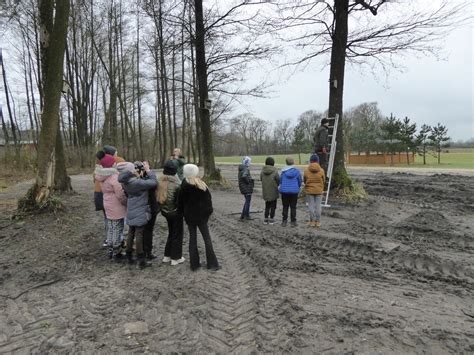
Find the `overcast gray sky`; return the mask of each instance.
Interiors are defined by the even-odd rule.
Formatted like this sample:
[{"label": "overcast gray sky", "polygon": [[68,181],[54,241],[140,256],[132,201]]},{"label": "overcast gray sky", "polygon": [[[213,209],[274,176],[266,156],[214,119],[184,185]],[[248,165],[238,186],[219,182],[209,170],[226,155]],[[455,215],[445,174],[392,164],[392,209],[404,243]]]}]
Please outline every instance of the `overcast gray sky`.
[{"label": "overcast gray sky", "polygon": [[[473,24],[453,31],[442,44],[445,60],[438,61],[433,57],[411,58],[404,57],[399,60],[405,67],[404,72],[392,70],[388,78],[382,73],[375,78],[371,73],[360,73],[357,68],[346,66],[346,72],[344,94],[344,109],[366,102],[377,101],[383,114],[387,116],[391,113],[400,118],[407,116],[420,126],[424,123],[435,126],[438,122],[447,126],[449,135],[455,140],[464,140],[474,137],[473,89]],[[284,75],[272,74],[272,79],[279,82],[273,88],[272,99],[245,99],[243,106],[237,108],[236,113],[250,112],[261,118],[272,121],[289,118],[295,122],[299,114],[310,109],[321,111],[327,110],[328,100],[328,87],[329,67],[322,68],[322,61],[314,60],[303,72],[299,72],[287,79]]]}]

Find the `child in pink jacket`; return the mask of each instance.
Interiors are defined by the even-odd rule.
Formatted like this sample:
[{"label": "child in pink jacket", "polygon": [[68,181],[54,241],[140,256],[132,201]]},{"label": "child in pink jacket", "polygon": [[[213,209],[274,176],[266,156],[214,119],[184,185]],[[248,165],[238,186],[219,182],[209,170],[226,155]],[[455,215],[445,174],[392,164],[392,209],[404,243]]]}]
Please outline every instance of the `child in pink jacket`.
[{"label": "child in pink jacket", "polygon": [[107,220],[107,239],[109,257],[113,258],[116,261],[122,257],[121,253],[122,249],[124,221],[127,211],[127,198],[121,185],[118,181],[118,171],[116,168],[115,158],[111,155],[106,154],[100,161],[101,165],[96,167],[95,174],[95,179],[100,182],[103,195],[103,201],[105,213]]}]

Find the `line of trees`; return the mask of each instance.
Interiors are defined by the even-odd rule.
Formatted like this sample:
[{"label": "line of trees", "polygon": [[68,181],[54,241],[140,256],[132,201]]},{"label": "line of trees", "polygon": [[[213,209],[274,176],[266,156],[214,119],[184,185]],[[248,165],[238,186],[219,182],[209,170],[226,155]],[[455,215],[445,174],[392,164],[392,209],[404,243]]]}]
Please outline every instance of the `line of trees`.
[{"label": "line of trees", "polygon": [[[302,1],[298,0],[244,0],[228,2],[215,1],[202,8],[202,0],[145,0],[136,2],[129,0],[70,0],[62,21],[67,24],[64,72],[57,133],[49,132],[57,145],[54,157],[56,167],[61,166],[61,150],[84,166],[92,164],[95,148],[104,143],[115,144],[128,159],[147,158],[157,164],[162,164],[174,146],[181,146],[195,161],[204,165],[208,173],[214,170],[211,130],[217,131],[219,122],[243,95],[262,96],[265,90],[265,82],[249,87],[245,78],[251,63],[266,59],[278,50],[273,39],[296,45],[297,50],[286,65],[309,63],[315,56],[329,56],[329,92],[328,117],[339,116],[338,143],[335,161],[335,180],[337,186],[347,186],[351,184],[344,167],[344,127],[348,125],[343,114],[343,93],[346,62],[358,66],[368,64],[372,70],[378,64],[385,70],[395,65],[394,56],[400,53],[438,53],[432,41],[445,36],[452,27],[465,21],[468,2],[435,1],[431,6],[383,0]],[[33,131],[33,140],[41,144],[44,127],[45,77],[44,45],[56,34],[51,25],[62,5],[60,0],[7,0],[1,3],[0,15],[6,16],[21,66],[19,71],[25,88],[21,100],[17,100],[17,111],[23,110],[28,115],[17,115],[18,121],[25,120]],[[283,120],[278,126],[278,147],[304,147],[305,128],[298,125],[292,140],[288,138],[289,124]],[[10,125],[12,133],[18,131],[17,122]],[[263,132],[261,127],[253,134],[260,138]],[[48,12],[48,23],[40,16]],[[7,132],[6,123],[2,118],[3,131]]]},{"label": "line of trees", "polygon": [[[404,152],[408,156],[414,153],[423,157],[423,163],[426,164],[426,155],[435,154],[440,164],[440,154],[443,148],[449,147],[450,141],[447,128],[439,123],[432,127],[423,123],[418,131],[417,124],[406,117],[401,120],[392,115],[387,117],[382,114],[376,102],[358,104],[344,112],[345,119],[343,129],[345,137],[345,151],[360,154],[388,153],[392,154]],[[283,154],[296,154],[313,152],[313,138],[315,130],[320,125],[320,121],[323,117],[327,117],[327,111],[308,110],[299,115],[295,120],[288,119],[272,122],[262,119],[251,114],[241,114],[230,119],[221,121],[215,128],[214,137],[216,155],[221,156]]]},{"label": "line of trees", "polygon": [[[180,146],[194,162],[204,163],[203,152],[209,139],[201,136],[206,132],[202,128],[203,105],[200,101],[198,63],[202,59],[208,90],[203,99],[212,102],[209,111],[209,129],[219,122],[242,95],[262,96],[266,84],[250,85],[242,82],[252,63],[265,60],[277,49],[270,41],[264,41],[262,33],[256,30],[259,14],[248,14],[244,7],[249,1],[240,1],[230,6],[215,6],[203,12],[201,34],[196,31],[196,1],[160,0],[135,1],[125,0],[96,1],[71,0],[68,18],[67,42],[65,53],[62,94],[60,108],[60,136],[67,147],[67,158],[85,167],[94,163],[94,151],[103,144],[111,144],[118,147],[121,153],[129,159],[151,159],[155,165],[162,165],[175,146]],[[20,131],[28,131],[27,135],[37,146],[42,125],[41,116],[44,91],[41,84],[44,74],[41,64],[41,46],[45,33],[41,27],[40,6],[45,3],[53,4],[53,12],[59,2],[50,0],[28,0],[20,1],[6,1],[2,14],[8,19],[10,36],[19,39],[13,43],[17,55],[4,58],[9,78],[20,78],[24,83],[16,101],[16,122],[1,122],[5,137],[9,137]],[[204,41],[206,48],[205,58],[196,57],[196,44],[199,37]],[[8,143],[15,148],[20,144],[19,139],[9,139]]]},{"label": "line of trees", "polygon": [[423,159],[423,164],[426,164],[426,156],[431,153],[435,154],[440,164],[441,153],[442,149],[448,147],[450,139],[447,128],[439,123],[435,126],[430,126],[424,123],[418,131],[416,122],[412,122],[407,116],[403,119],[399,119],[392,115],[384,118],[378,107],[376,101],[371,103],[364,103],[348,110],[345,114],[346,119],[344,127],[346,142],[346,151],[369,154],[372,152],[386,152],[392,154],[403,152],[407,154],[407,161],[409,165],[409,155],[415,153],[419,154]]}]

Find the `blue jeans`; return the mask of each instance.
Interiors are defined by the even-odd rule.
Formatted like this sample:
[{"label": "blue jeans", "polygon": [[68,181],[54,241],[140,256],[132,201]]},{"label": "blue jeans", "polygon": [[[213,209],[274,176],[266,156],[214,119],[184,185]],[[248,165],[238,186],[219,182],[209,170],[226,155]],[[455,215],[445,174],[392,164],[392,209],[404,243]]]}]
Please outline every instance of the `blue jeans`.
[{"label": "blue jeans", "polygon": [[320,221],[321,215],[321,206],[322,196],[320,195],[307,195],[307,199],[310,218],[310,221]]},{"label": "blue jeans", "polygon": [[245,200],[245,201],[242,212],[241,217],[242,219],[246,217],[250,217],[250,212],[251,194],[246,194],[245,196],[244,194]]}]

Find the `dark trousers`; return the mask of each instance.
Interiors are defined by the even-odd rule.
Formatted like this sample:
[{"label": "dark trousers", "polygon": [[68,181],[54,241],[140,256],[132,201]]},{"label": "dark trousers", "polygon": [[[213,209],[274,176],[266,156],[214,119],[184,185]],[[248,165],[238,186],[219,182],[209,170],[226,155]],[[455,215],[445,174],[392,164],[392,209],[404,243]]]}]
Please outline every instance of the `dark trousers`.
[{"label": "dark trousers", "polygon": [[265,207],[264,218],[266,219],[270,216],[271,219],[273,219],[275,215],[275,210],[277,206],[277,200],[273,200],[275,201],[265,201]]},{"label": "dark trousers", "polygon": [[145,226],[144,228],[143,235],[143,245],[144,253],[148,255],[152,254],[153,244],[153,233],[156,220],[157,214],[152,214],[151,218]]},{"label": "dark trousers", "polygon": [[328,164],[328,154],[321,151],[315,153],[318,155],[320,161],[319,163],[320,165],[323,169],[325,173],[326,174],[327,174]]},{"label": "dark trousers", "polygon": [[291,221],[294,222],[296,221],[296,210],[298,194],[290,194],[282,193],[281,195],[283,207],[282,215],[283,217],[283,221],[287,221],[288,217],[288,210],[290,207],[291,211]]},{"label": "dark trousers", "polygon": [[144,255],[143,246],[143,234],[145,226],[135,227],[137,226],[130,226],[129,228],[129,232],[127,238],[127,245],[126,250],[127,254],[131,254],[133,249],[133,242],[135,238],[135,247],[137,256],[140,257]]},{"label": "dark trousers", "polygon": [[244,194],[245,200],[241,216],[241,218],[248,217],[250,217],[250,207],[251,199],[252,195],[250,194],[246,194],[245,196]]},{"label": "dark trousers", "polygon": [[178,214],[170,217],[165,216],[168,226],[168,237],[165,248],[164,256],[169,257],[173,260],[179,260],[182,256],[183,232],[183,218],[182,214]]},{"label": "dark trousers", "polygon": [[197,227],[200,231],[204,240],[205,246],[206,255],[207,263],[207,268],[211,268],[218,267],[219,265],[214,251],[208,226],[207,221],[203,223],[198,225],[188,225],[189,232],[190,236],[189,245],[189,253],[190,259],[191,269],[194,270],[200,267],[200,259],[198,250],[197,245]]}]

